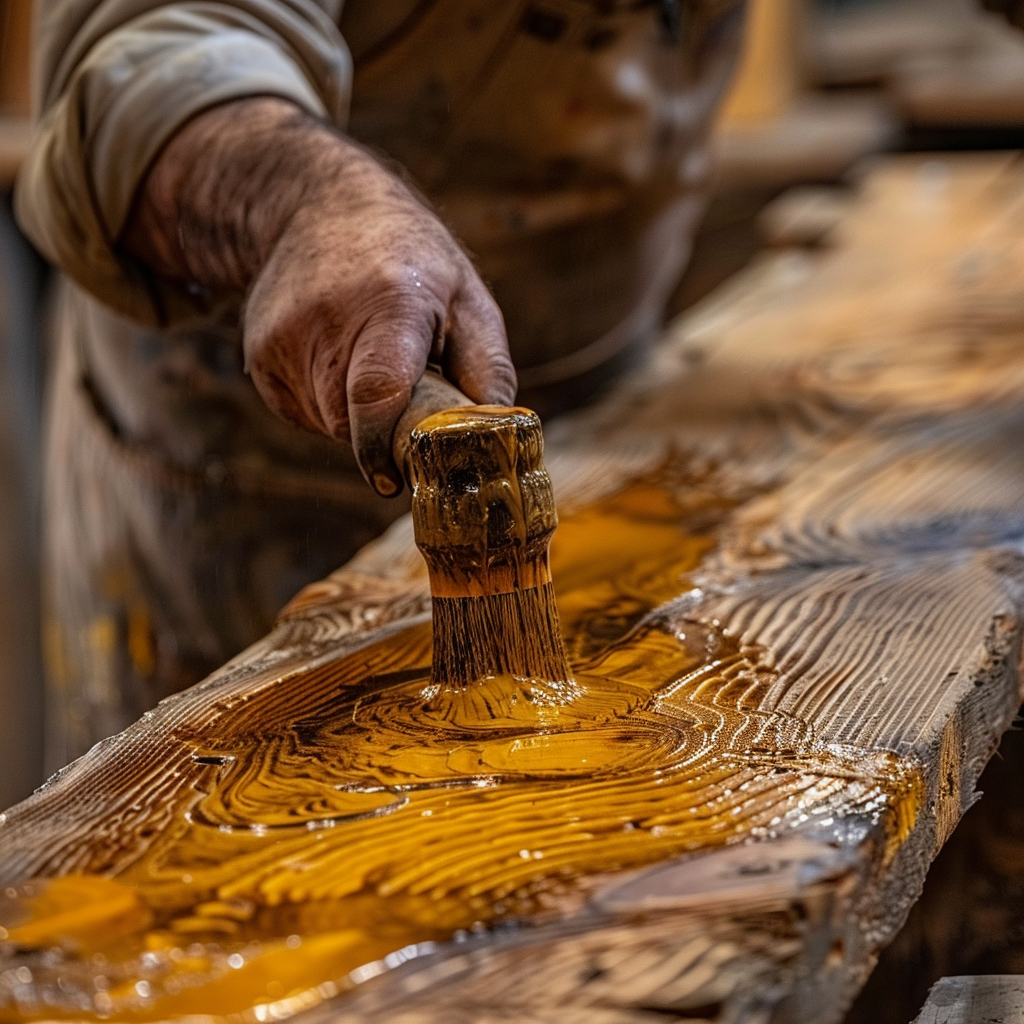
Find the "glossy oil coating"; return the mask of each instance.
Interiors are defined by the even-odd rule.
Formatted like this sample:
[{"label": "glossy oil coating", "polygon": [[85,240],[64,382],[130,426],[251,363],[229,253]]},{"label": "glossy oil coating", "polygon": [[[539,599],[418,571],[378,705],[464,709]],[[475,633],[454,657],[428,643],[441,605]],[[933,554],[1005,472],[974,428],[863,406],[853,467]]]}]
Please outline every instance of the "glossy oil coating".
[{"label": "glossy oil coating", "polygon": [[431,683],[430,591],[408,520],[288,606],[270,636],[91,753],[0,819],[0,1020],[94,1019],[295,1020],[295,1024],[645,1024],[652,1014],[727,1022],[837,1024],[880,949],[898,930],[934,856],[974,798],[979,772],[1018,710],[1024,609],[1021,308],[1024,273],[1024,173],[1011,156],[971,156],[938,165],[929,154],[879,164],[829,248],[766,256],[707,307],[681,321],[651,369],[598,405],[548,430],[548,458],[563,515],[550,560],[574,685],[493,681],[460,687]]},{"label": "glossy oil coating", "polygon": [[[260,689],[222,715],[216,727],[180,735],[189,756],[168,768],[167,801],[158,800],[118,848],[102,849],[92,836],[90,857],[78,873],[15,887],[2,896],[4,1021],[58,1019],[159,1020],[196,1013],[240,1020],[280,1020],[373,974],[373,962],[416,944],[439,942],[508,922],[537,921],[580,905],[602,876],[631,868],[845,813],[866,813],[885,823],[894,851],[912,826],[923,794],[917,768],[894,755],[821,745],[801,720],[760,707],[774,675],[736,641],[685,616],[689,575],[714,545],[714,536],[687,534],[671,481],[657,475],[566,519],[552,547],[552,566],[573,677],[561,680],[490,677],[468,686],[445,686],[430,677],[431,637],[427,622],[407,627],[355,653]],[[124,843],[137,843],[139,853],[125,858]]]}]

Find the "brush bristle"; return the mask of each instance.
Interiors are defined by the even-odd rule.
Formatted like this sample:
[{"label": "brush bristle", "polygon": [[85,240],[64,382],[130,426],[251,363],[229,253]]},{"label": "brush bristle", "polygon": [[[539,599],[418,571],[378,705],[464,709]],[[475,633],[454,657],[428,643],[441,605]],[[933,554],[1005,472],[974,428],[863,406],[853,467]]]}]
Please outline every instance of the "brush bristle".
[{"label": "brush bristle", "polygon": [[458,597],[434,597],[433,602],[433,659],[431,675],[433,682],[448,686],[465,686],[488,676],[504,676],[560,682],[572,679],[560,630],[553,586],[549,583],[537,587],[488,596]]}]

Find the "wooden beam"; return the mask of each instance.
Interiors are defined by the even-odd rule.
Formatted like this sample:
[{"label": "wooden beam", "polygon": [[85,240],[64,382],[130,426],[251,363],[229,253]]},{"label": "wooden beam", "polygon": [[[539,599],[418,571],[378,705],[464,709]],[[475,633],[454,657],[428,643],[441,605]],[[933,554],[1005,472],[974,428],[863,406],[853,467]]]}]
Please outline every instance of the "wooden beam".
[{"label": "wooden beam", "polygon": [[720,112],[720,123],[727,126],[759,124],[774,121],[783,116],[795,101],[804,84],[804,56],[803,52],[804,0],[752,0],[748,8],[743,48],[738,71]]},{"label": "wooden beam", "polygon": [[956,61],[957,55],[969,50],[978,5],[972,0],[886,0],[878,4],[857,5],[830,13],[818,12],[809,24],[807,53],[808,72],[814,82],[832,86],[877,85],[886,82],[904,61],[922,58],[932,63],[945,64]]},{"label": "wooden beam", "polygon": [[18,170],[27,154],[31,137],[31,125],[28,117],[5,117],[0,114],[0,189],[7,189],[13,184]]},{"label": "wooden beam", "polygon": [[812,75],[819,82],[832,85],[873,84],[881,85],[902,117],[911,124],[944,127],[1012,127],[1024,124],[1024,35],[997,16],[984,12],[974,0],[892,0],[845,13],[816,17],[809,33],[808,59]]},{"label": "wooden beam", "polygon": [[27,117],[31,110],[31,70],[32,0],[0,0],[0,113],[11,115]]},{"label": "wooden beam", "polygon": [[890,146],[898,134],[898,126],[886,97],[878,95],[831,95],[808,92],[797,97],[792,105],[776,121],[723,124],[716,128],[713,143],[717,190],[758,188],[772,190],[803,182],[825,182],[838,180],[860,159],[869,153],[881,151]]},{"label": "wooden beam", "polygon": [[551,567],[577,689],[538,707],[525,690],[503,704],[501,685],[443,693],[429,689],[429,603],[408,520],[286,608],[273,633],[215,674],[79,760],[0,824],[0,1007],[25,1014],[196,1014],[321,1022],[584,1022],[643,1024],[672,1015],[715,1021],[837,1022],[918,894],[929,864],[975,796],[976,779],[1019,705],[1024,580],[1018,540],[1024,533],[1024,357],[1019,346],[1024,172],[1011,156],[886,160],[870,174],[825,248],[772,253],[673,328],[653,362],[591,410],[549,426],[547,460],[560,506]]},{"label": "wooden beam", "polygon": [[902,61],[891,76],[890,89],[904,116],[912,123],[924,125],[979,127],[1019,127],[1024,124],[1024,34],[994,16],[977,13],[969,24],[969,45],[946,58],[922,56]]},{"label": "wooden beam", "polygon": [[801,247],[825,244],[833,233],[849,215],[854,197],[850,190],[836,186],[803,186],[789,189],[766,206],[757,217],[761,238],[769,245],[784,247]]},{"label": "wooden beam", "polygon": [[882,149],[894,138],[896,126],[884,100],[878,96],[837,96],[814,94],[806,89],[806,0],[754,0],[749,7],[744,44],[737,74],[719,116],[713,145],[719,188],[779,187],[804,181],[836,180],[863,154]]}]

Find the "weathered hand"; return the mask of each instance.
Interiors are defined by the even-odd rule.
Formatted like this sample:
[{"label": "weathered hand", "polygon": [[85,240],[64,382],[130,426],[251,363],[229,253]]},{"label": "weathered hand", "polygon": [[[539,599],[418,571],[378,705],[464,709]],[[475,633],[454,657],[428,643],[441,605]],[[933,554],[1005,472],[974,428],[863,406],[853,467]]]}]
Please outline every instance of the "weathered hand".
[{"label": "weathered hand", "polygon": [[247,368],[266,403],[283,418],[341,439],[351,439],[363,472],[381,493],[396,493],[402,486],[391,459],[391,433],[429,359],[443,365],[447,375],[470,397],[482,403],[511,404],[516,390],[500,311],[465,255],[440,221],[397,180],[370,157],[358,151],[347,156],[345,172],[319,186],[295,212],[254,281],[245,308],[243,334]]},{"label": "weathered hand", "polygon": [[193,120],[172,140],[151,171],[124,242],[157,271],[217,289],[248,292],[243,314],[243,341],[247,369],[264,400],[280,417],[352,443],[364,475],[382,494],[398,493],[402,482],[391,456],[391,435],[428,360],[440,363],[449,379],[479,403],[511,404],[516,386],[500,311],[465,254],[438,218],[404,184],[364,150],[278,100],[247,100],[217,108]]}]

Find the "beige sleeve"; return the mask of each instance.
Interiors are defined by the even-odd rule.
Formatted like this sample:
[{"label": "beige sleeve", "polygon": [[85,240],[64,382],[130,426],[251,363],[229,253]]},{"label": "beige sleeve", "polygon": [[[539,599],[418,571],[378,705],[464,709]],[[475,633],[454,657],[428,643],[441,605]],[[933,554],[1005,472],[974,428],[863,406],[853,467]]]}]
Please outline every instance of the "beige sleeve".
[{"label": "beige sleeve", "polygon": [[312,0],[87,0],[39,0],[36,53],[36,135],[16,185],[16,210],[19,223],[43,254],[93,295],[125,314],[148,323],[163,324],[191,319],[202,312],[186,291],[150,274],[117,246],[139,184],[158,151],[187,120],[203,110],[232,99],[260,95],[284,97],[340,126],[347,116],[352,62],[336,24],[337,12]]}]

